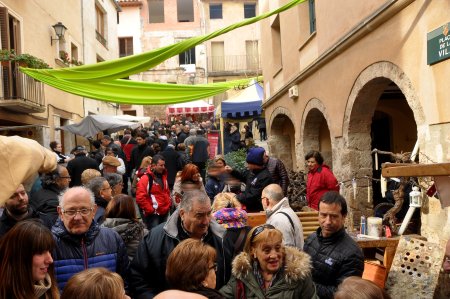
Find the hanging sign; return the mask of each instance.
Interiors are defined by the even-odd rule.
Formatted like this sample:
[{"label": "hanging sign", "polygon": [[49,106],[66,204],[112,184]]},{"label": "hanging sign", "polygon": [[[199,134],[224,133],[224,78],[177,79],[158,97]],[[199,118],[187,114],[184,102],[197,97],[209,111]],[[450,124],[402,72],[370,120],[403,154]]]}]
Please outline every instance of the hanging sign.
[{"label": "hanging sign", "polygon": [[450,58],[450,22],[449,22],[427,34],[427,64],[431,65],[444,60]]}]

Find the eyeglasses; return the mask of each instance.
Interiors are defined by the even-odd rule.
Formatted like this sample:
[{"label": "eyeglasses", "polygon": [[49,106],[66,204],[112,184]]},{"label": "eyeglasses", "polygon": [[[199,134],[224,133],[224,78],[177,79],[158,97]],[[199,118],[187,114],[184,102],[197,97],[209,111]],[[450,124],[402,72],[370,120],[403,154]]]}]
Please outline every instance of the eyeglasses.
[{"label": "eyeglasses", "polygon": [[267,200],[269,198],[265,197],[261,197],[261,200]]},{"label": "eyeglasses", "polygon": [[266,228],[269,229],[275,229],[275,227],[273,225],[269,224],[265,224],[263,225],[257,226],[254,230],[251,236],[250,240],[250,244],[252,244],[253,241],[256,236],[263,232]]},{"label": "eyeglasses", "polygon": [[81,216],[88,216],[93,210],[93,208],[82,208],[84,209],[74,210],[67,210],[61,209],[63,214],[70,217],[74,217],[78,212]]},{"label": "eyeglasses", "polygon": [[214,263],[212,267],[211,265],[208,269],[210,270],[214,270],[216,273],[218,271],[218,267],[217,263]]}]

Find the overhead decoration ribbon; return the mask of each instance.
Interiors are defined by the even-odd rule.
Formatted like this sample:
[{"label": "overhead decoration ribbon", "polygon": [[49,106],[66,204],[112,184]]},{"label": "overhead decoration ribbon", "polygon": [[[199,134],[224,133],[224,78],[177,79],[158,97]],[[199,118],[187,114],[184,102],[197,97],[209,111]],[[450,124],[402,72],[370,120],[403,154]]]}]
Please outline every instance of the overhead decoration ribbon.
[{"label": "overhead decoration ribbon", "polygon": [[[151,69],[171,57],[181,53],[201,43],[236,29],[256,22],[286,10],[307,0],[294,0],[277,9],[231,25],[206,35],[190,38],[175,44],[144,53],[89,65],[59,69],[39,69],[19,68],[22,72],[36,79],[61,90],[78,95],[95,99],[120,103],[151,105],[178,103],[212,96],[223,92],[229,89],[233,81],[200,85],[160,84],[118,79]],[[151,93],[159,90],[155,95]],[[246,79],[247,82],[252,79]]]}]

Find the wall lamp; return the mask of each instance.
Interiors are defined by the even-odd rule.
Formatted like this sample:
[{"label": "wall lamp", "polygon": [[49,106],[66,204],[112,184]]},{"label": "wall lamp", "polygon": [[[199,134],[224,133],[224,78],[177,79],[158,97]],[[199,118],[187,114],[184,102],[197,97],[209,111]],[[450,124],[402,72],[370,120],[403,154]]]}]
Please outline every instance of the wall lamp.
[{"label": "wall lamp", "polygon": [[60,22],[59,22],[52,26],[54,29],[57,37],[55,40],[51,35],[51,46],[53,42],[54,41],[64,39],[65,30],[66,32],[67,28]]}]

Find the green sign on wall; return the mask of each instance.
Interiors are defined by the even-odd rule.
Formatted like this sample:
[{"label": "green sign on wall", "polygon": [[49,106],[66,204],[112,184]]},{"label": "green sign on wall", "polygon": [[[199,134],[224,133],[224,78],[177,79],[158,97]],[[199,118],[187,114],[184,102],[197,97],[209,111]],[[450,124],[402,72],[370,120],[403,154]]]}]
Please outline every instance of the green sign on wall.
[{"label": "green sign on wall", "polygon": [[431,65],[446,59],[450,58],[450,22],[432,31],[427,34],[427,64]]}]

